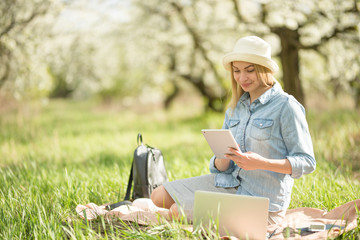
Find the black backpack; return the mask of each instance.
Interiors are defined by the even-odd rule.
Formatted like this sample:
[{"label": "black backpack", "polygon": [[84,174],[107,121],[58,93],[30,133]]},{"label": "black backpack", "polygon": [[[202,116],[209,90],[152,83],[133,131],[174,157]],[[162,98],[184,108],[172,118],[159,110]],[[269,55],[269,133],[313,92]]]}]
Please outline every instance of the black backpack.
[{"label": "black backpack", "polygon": [[131,169],[128,184],[125,200],[130,200],[130,194],[133,182],[133,186],[132,199],[134,200],[138,198],[149,198],[153,190],[157,187],[161,185],[168,180],[168,179],[164,163],[164,159],[161,151],[148,145],[144,145],[142,140],[142,136],[139,132],[137,139],[138,146],[135,150]]},{"label": "black backpack", "polygon": [[153,190],[157,187],[168,181],[168,179],[164,163],[164,159],[161,151],[148,145],[144,145],[142,140],[142,136],[139,132],[137,139],[138,146],[135,150],[129,177],[127,189],[126,194],[124,201],[105,206],[109,210],[111,210],[122,205],[127,205],[131,204],[130,197],[132,186],[134,184],[132,195],[132,200],[139,198],[149,198]]}]

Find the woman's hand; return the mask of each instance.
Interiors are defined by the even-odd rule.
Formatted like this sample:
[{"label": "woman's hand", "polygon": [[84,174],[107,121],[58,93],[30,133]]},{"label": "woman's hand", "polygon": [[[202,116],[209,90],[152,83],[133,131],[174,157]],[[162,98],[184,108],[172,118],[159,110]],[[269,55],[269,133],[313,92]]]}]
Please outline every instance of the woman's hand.
[{"label": "woman's hand", "polygon": [[235,149],[229,147],[229,151],[231,154],[224,155],[229,159],[230,159],[241,168],[245,170],[254,170],[259,169],[282,173],[285,174],[291,174],[292,172],[292,167],[288,159],[268,159],[264,157],[263,157],[256,153],[250,152],[243,153]]},{"label": "woman's hand", "polygon": [[234,163],[238,165],[241,168],[245,170],[249,170],[264,169],[266,164],[268,163],[267,159],[263,157],[256,153],[250,152],[243,153],[233,148],[229,148],[230,154],[224,155],[228,158],[234,161]]}]

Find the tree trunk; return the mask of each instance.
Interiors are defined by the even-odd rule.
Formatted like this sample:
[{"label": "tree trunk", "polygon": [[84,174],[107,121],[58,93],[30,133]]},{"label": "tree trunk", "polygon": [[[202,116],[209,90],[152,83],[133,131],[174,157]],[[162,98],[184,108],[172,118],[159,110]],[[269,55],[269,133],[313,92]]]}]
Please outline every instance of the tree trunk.
[{"label": "tree trunk", "polygon": [[180,74],[181,77],[193,85],[199,92],[207,101],[207,103],[205,109],[206,111],[210,109],[211,110],[217,112],[223,112],[225,108],[225,104],[227,96],[225,92],[223,94],[219,95],[214,93],[212,88],[210,88],[205,85],[205,80],[200,77],[196,77],[189,74]]},{"label": "tree trunk", "polygon": [[171,103],[175,100],[176,96],[178,96],[178,95],[180,91],[180,90],[177,84],[174,81],[173,86],[173,90],[170,94],[166,96],[164,103],[164,106],[167,111],[170,107]]},{"label": "tree trunk", "polygon": [[360,89],[358,89],[354,90],[356,91],[354,99],[355,99],[355,108],[359,110],[360,110]]},{"label": "tree trunk", "polygon": [[350,80],[350,85],[352,88],[354,93],[354,97],[355,107],[357,110],[360,110],[360,75],[358,76],[356,76],[351,82]]},{"label": "tree trunk", "polygon": [[299,60],[299,45],[300,45],[298,32],[296,30],[292,30],[285,28],[279,28],[273,31],[279,36],[281,43],[281,47],[282,49],[280,53],[281,62],[283,70],[283,80],[285,91],[290,94],[294,96],[299,102],[305,106],[305,100],[303,90],[301,83],[300,75]]}]

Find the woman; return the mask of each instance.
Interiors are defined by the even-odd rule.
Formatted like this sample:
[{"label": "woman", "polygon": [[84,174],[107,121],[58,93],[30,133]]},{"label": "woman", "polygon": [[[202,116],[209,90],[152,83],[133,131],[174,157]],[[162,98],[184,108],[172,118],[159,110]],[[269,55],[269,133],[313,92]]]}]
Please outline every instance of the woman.
[{"label": "woman", "polygon": [[155,205],[171,209],[172,216],[178,216],[180,208],[191,218],[195,190],[199,190],[220,192],[263,197],[270,199],[268,224],[273,224],[281,222],[290,203],[291,193],[294,179],[315,171],[316,163],[314,156],[312,143],[303,106],[293,97],[284,92],[273,76],[278,70],[278,66],[271,58],[271,49],[269,44],[260,38],[253,36],[249,36],[238,40],[232,52],[226,54],[223,58],[223,64],[226,70],[231,71],[232,91],[232,97],[229,108],[226,112],[223,128],[230,129],[242,152],[230,148],[226,159],[219,159],[214,156],[210,160],[210,170],[212,174],[165,183],[153,191],[151,198]]}]

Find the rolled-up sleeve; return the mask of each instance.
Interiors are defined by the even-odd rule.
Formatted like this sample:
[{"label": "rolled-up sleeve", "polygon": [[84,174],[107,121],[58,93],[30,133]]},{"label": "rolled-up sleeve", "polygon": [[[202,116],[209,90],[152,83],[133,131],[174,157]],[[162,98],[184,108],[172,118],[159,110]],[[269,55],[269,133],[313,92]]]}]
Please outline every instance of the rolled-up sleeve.
[{"label": "rolled-up sleeve", "polygon": [[316,168],[316,162],[314,154],[312,142],[308,126],[305,115],[305,109],[293,99],[289,97],[288,102],[284,107],[281,116],[281,129],[284,140],[287,150],[288,154],[286,157],[289,161],[292,168],[291,178],[300,178],[302,175],[312,173]]},{"label": "rolled-up sleeve", "polygon": [[235,165],[233,161],[230,161],[229,168],[227,170],[223,171],[219,171],[215,166],[215,161],[216,157],[214,155],[210,160],[209,168],[211,173],[232,173],[234,170]]}]

